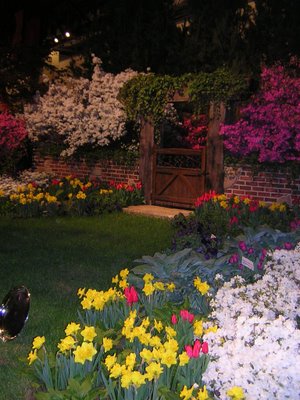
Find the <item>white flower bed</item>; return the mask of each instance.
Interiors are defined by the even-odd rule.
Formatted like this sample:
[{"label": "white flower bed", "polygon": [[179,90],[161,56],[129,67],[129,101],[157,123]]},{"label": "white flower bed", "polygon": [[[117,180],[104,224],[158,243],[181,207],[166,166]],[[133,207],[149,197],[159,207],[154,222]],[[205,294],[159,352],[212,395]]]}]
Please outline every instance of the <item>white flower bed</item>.
[{"label": "white flower bed", "polygon": [[37,172],[29,170],[25,170],[19,175],[17,179],[12,178],[11,176],[5,175],[0,176],[0,192],[6,193],[4,195],[9,195],[13,193],[17,193],[19,188],[25,186],[30,183],[35,182],[38,186],[42,186],[48,183],[49,179],[50,179],[54,176],[50,174],[43,172]]},{"label": "white flower bed", "polygon": [[209,389],[220,392],[220,399],[227,399],[226,390],[233,386],[241,386],[244,390],[247,400],[260,400],[285,399],[300,400],[300,331],[297,327],[296,317],[299,316],[300,294],[300,245],[293,251],[275,251],[266,266],[266,272],[262,279],[253,284],[244,286],[241,277],[235,277],[218,291],[216,297],[212,302],[213,310],[212,316],[219,328],[216,334],[209,333],[204,339],[210,343],[210,354],[212,359],[204,376],[204,381]]}]

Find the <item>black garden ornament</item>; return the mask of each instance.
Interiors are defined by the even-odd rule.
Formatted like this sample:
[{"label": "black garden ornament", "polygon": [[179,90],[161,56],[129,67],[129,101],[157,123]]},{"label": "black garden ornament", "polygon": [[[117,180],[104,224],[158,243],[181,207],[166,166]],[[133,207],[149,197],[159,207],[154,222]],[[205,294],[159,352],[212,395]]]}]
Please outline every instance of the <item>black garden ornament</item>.
[{"label": "black garden ornament", "polygon": [[20,332],[24,326],[27,320],[30,306],[30,294],[28,290],[25,286],[19,286],[11,289],[4,298],[0,307],[0,339],[4,342],[14,339]]}]

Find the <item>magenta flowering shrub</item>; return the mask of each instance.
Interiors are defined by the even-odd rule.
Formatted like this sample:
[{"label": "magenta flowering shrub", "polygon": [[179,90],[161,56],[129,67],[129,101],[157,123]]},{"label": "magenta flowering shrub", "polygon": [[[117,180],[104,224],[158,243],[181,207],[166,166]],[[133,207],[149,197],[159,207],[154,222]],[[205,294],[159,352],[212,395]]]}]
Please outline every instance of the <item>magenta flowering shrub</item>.
[{"label": "magenta flowering shrub", "polygon": [[3,112],[5,113],[0,113],[0,170],[3,172],[11,172],[15,164],[23,155],[25,151],[25,140],[27,139],[28,135],[26,130],[24,121],[18,118],[7,112]]},{"label": "magenta flowering shrub", "polygon": [[223,125],[221,132],[224,136],[224,145],[234,156],[241,157],[256,155],[259,162],[263,162],[284,163],[288,161],[300,161],[300,61],[294,58],[287,67],[280,64],[275,65],[269,68],[265,67],[262,69],[260,90],[252,99],[251,103],[241,109],[241,119],[234,124],[230,125]]}]

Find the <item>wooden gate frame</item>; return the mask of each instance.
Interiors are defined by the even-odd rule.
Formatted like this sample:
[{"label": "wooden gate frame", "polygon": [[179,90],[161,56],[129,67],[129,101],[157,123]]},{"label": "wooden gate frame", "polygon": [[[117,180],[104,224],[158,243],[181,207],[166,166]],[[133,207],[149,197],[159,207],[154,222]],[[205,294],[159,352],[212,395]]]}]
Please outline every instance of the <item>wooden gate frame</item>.
[{"label": "wooden gate frame", "polygon": [[[223,139],[221,134],[220,136],[220,126],[225,120],[225,105],[221,102],[211,102],[209,108],[209,119],[206,150],[206,170],[205,191],[213,190],[217,193],[224,193],[224,172]],[[140,140],[140,153],[139,172],[140,178],[143,188],[145,200],[146,204],[151,204],[152,200],[153,174],[153,162],[152,162],[154,150],[154,125],[151,118],[143,118],[141,123]],[[176,93],[170,101],[171,102],[189,102],[189,98]]]}]

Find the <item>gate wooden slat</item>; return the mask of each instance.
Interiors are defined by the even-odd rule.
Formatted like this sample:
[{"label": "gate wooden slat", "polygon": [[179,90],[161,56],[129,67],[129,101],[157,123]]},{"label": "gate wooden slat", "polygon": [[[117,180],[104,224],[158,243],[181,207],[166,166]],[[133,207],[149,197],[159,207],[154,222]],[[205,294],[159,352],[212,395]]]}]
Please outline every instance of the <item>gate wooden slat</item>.
[{"label": "gate wooden slat", "polygon": [[[193,208],[195,201],[200,195],[204,193],[205,187],[205,147],[198,150],[173,148],[159,149],[158,148],[154,149],[153,160],[153,177],[152,204],[172,206],[179,206],[187,208]],[[162,166],[158,164],[158,155],[179,156],[187,159],[190,157],[199,157],[199,164],[197,168],[191,167]]]}]

